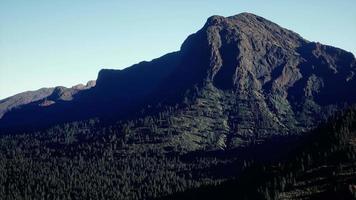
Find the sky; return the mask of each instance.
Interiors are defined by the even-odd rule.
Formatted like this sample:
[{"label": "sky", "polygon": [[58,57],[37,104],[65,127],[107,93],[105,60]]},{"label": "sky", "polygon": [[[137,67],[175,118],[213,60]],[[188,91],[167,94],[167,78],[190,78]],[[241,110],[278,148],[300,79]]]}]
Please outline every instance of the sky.
[{"label": "sky", "polygon": [[178,51],[185,38],[201,28],[209,16],[214,15],[230,16],[243,12],[250,12],[268,19],[286,28],[293,30],[308,40],[338,47],[356,54],[356,0],[269,0],[176,0],[80,0],[0,0],[0,99],[25,91],[38,89],[43,87],[64,86],[68,87],[91,80],[95,80],[100,69],[105,68],[122,69],[144,60],[148,61],[174,51]]}]

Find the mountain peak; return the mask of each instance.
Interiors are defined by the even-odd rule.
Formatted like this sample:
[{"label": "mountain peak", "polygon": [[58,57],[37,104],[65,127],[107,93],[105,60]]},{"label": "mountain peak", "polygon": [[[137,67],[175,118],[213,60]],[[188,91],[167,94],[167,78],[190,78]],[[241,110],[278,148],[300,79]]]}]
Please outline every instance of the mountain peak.
[{"label": "mountain peak", "polygon": [[228,20],[224,17],[219,15],[214,15],[208,18],[205,26],[208,26],[217,25],[226,20]]},{"label": "mountain peak", "polygon": [[227,17],[216,15],[209,17],[206,23],[203,28],[203,30],[211,31],[211,29],[216,29],[220,32],[224,30],[227,30],[231,36],[243,35],[242,37],[247,39],[249,38],[253,38],[256,40],[265,40],[280,45],[286,45],[291,48],[295,48],[307,42],[307,41],[298,34],[292,31],[286,29],[262,17],[249,13],[244,12],[233,16]]},{"label": "mountain peak", "polygon": [[[192,74],[199,74],[205,73],[204,77],[206,81],[213,82],[220,88],[235,88],[239,91],[246,91],[252,88],[260,90],[265,83],[272,78],[270,72],[283,63],[289,63],[294,66],[290,76],[283,77],[277,88],[283,87],[300,78],[296,69],[298,65],[298,49],[309,42],[294,32],[286,29],[268,20],[256,15],[249,13],[242,13],[237,15],[226,17],[216,15],[209,17],[206,23],[202,29],[189,37],[183,44],[181,48],[183,55],[188,55],[200,58],[199,63],[185,63],[182,67],[190,66],[187,70]],[[202,79],[196,77],[190,79]],[[192,60],[192,58],[187,58],[187,60]]]},{"label": "mountain peak", "polygon": [[[102,116],[110,118],[124,118],[142,109],[147,105],[166,104],[178,104],[186,95],[196,96],[203,91],[216,91],[206,97],[220,96],[219,105],[223,105],[227,103],[239,111],[247,111],[239,114],[239,124],[249,124],[254,130],[237,130],[233,132],[248,134],[262,130],[267,134],[276,133],[283,129],[292,129],[300,123],[302,129],[315,125],[316,121],[330,113],[327,106],[336,106],[345,102],[356,103],[356,97],[350,96],[349,92],[355,88],[355,59],[353,55],[339,49],[307,41],[297,34],[259,16],[249,13],[242,13],[237,15],[226,17],[216,15],[208,18],[204,27],[194,34],[190,35],[184,42],[179,52],[174,52],[148,62],[142,62],[121,70],[100,70],[96,86],[76,96],[77,90],[68,90],[64,88],[56,88],[52,95],[46,99],[59,102],[46,107],[50,111],[37,109],[43,113],[52,112],[51,121],[68,120],[67,112],[75,113],[70,119]],[[16,120],[20,116],[24,118],[24,112],[14,111],[6,115],[0,123],[7,125]],[[41,115],[32,111],[28,113],[28,124],[43,123]],[[224,113],[231,112],[230,108],[226,105]],[[84,88],[82,84],[74,89]],[[231,98],[236,103],[231,103]],[[94,86],[93,82],[88,86]]]},{"label": "mountain peak", "polygon": [[262,21],[264,20],[268,21],[267,20],[263,18],[258,16],[251,13],[244,12],[233,16],[227,17],[222,16],[218,15],[214,15],[210,17],[207,19],[206,26],[216,25],[220,25],[222,23],[232,23],[235,21],[252,22],[257,20],[258,19]]},{"label": "mountain peak", "polygon": [[240,13],[232,16],[227,17],[228,19],[233,20],[237,20],[247,22],[253,22],[257,20],[257,21],[264,22],[268,22],[272,23],[270,21],[260,16],[253,14],[254,13],[242,12],[244,13]]}]

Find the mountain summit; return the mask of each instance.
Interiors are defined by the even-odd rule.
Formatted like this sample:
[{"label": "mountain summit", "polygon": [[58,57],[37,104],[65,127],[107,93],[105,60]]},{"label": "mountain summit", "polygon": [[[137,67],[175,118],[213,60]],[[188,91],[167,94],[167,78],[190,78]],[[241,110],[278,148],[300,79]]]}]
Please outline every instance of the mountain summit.
[{"label": "mountain summit", "polygon": [[[142,62],[122,70],[112,70],[104,69],[99,72],[96,86],[78,93],[71,99],[46,106],[38,106],[36,102],[7,113],[0,121],[0,127],[7,129],[13,127],[40,127],[62,122],[99,117],[105,119],[123,120],[138,115],[153,115],[168,106],[178,105],[179,112],[175,111],[169,115],[171,120],[187,121],[187,126],[196,126],[197,128],[187,133],[180,127],[174,127],[181,134],[188,134],[193,137],[186,137],[183,143],[193,149],[212,145],[220,148],[241,145],[253,138],[265,138],[274,135],[297,134],[310,129],[344,106],[356,102],[356,95],[352,93],[356,85],[355,77],[356,63],[354,55],[338,48],[307,41],[297,34],[263,18],[249,13],[243,13],[231,17],[213,16],[209,18],[201,30],[189,36],[183,43],[180,51],[171,53],[148,62]],[[213,139],[207,142],[203,138],[210,134]]]}]

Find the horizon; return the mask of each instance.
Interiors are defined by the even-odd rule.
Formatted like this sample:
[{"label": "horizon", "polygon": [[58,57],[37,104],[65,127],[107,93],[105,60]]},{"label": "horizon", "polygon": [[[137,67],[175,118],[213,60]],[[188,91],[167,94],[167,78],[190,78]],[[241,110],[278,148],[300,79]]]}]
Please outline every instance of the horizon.
[{"label": "horizon", "polygon": [[[256,0],[250,2],[226,0],[221,2],[205,1],[188,2],[190,1],[174,2],[156,1],[158,5],[148,1],[142,2],[138,8],[135,2],[121,3],[114,1],[101,2],[97,1],[78,1],[74,2],[64,1],[51,3],[43,1],[33,2],[20,1],[1,2],[0,13],[0,77],[0,100],[22,92],[48,87],[62,86],[69,87],[79,84],[85,84],[90,80],[96,80],[99,70],[105,68],[122,69],[142,61],[154,59],[171,52],[179,50],[180,46],[189,35],[199,30],[204,24],[207,18],[213,15],[230,16],[245,12],[252,13],[267,19],[299,34],[305,39],[340,48],[355,54],[356,50],[356,12],[356,3],[350,0],[342,2],[323,1],[319,0],[311,3],[304,0],[297,3],[287,3],[280,0],[270,3],[260,2]],[[199,9],[202,5],[205,9]]]}]

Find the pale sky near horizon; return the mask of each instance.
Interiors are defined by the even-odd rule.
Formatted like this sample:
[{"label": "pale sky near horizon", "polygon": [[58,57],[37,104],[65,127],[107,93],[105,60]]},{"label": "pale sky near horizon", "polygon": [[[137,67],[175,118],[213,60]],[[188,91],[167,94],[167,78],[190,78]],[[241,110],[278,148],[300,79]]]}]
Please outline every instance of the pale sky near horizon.
[{"label": "pale sky near horizon", "polygon": [[181,44],[188,35],[195,32],[203,26],[207,18],[212,15],[230,16],[243,12],[250,12],[268,19],[286,28],[291,29],[310,41],[316,41],[341,48],[356,54],[356,0],[300,0],[296,1],[276,0],[271,1],[259,0],[180,0],[176,1],[162,0],[130,0],[125,1],[111,0],[0,0],[0,99],[25,91],[38,89],[42,87],[65,86],[69,87],[81,83],[96,79],[100,69],[107,68],[122,69],[143,60],[151,60],[170,52],[179,50]]}]

